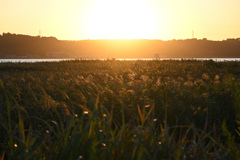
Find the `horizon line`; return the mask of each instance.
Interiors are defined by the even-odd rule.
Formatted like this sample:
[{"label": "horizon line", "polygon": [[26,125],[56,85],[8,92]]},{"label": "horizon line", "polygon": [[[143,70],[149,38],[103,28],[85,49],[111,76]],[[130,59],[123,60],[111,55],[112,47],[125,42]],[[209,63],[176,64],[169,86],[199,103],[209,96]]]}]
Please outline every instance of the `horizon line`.
[{"label": "horizon line", "polygon": [[59,39],[57,37],[53,36],[47,36],[35,35],[37,36],[26,34],[16,33],[6,32],[2,32],[2,34],[0,34],[0,36],[3,36],[3,34],[7,34],[18,35],[28,36],[44,38],[48,38],[52,37],[57,39],[57,40],[64,41],[75,41],[92,40],[155,40],[166,41],[170,41],[187,40],[200,40],[217,41],[225,41],[231,39],[240,40],[240,36],[237,38],[228,38],[220,40],[219,39],[217,40],[209,39],[205,37],[206,38],[194,38],[178,39],[170,39],[166,40],[154,38],[90,38],[74,40],[75,39]]}]

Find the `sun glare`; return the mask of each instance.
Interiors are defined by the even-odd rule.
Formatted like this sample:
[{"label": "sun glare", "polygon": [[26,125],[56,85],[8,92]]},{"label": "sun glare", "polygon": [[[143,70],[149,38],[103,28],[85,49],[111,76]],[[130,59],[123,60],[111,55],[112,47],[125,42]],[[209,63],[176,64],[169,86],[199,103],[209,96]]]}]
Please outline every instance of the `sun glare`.
[{"label": "sun glare", "polygon": [[145,2],[138,0],[124,0],[120,1],[106,0],[96,5],[90,13],[88,19],[88,31],[91,35],[91,39],[147,39],[151,39],[154,35],[154,15],[151,9],[151,6]]}]

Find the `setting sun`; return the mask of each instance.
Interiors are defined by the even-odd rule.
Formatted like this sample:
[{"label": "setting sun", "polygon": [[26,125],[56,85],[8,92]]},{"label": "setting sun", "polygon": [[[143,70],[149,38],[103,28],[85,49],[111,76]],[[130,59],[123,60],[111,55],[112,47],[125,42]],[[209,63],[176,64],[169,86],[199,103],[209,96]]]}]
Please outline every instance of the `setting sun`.
[{"label": "setting sun", "polygon": [[62,40],[106,39],[159,39],[163,40],[182,39],[192,38],[192,30],[194,30],[194,38],[205,38],[213,40],[221,40],[229,38],[238,38],[240,34],[240,22],[238,16],[240,12],[239,8],[240,4],[240,0],[233,0],[227,1],[221,0],[203,1],[181,0],[162,1],[158,0],[73,0],[69,1],[63,0],[50,0],[35,1],[23,0],[19,1],[1,0],[0,5],[1,14],[0,15],[0,33],[6,32],[38,36],[40,29],[42,36],[52,36]]},{"label": "setting sun", "polygon": [[67,159],[71,160],[100,159],[149,159],[153,160],[168,159],[240,159],[240,35],[240,0],[61,0],[0,0],[0,143],[0,160],[7,159]]},{"label": "setting sun", "polygon": [[144,1],[136,1],[138,0],[130,1],[126,0],[120,1],[105,0],[98,3],[94,6],[87,18],[88,31],[91,35],[91,39],[107,39],[105,38],[114,39],[138,39],[143,38],[148,39],[153,37],[155,33],[154,15],[152,11],[151,6]]}]

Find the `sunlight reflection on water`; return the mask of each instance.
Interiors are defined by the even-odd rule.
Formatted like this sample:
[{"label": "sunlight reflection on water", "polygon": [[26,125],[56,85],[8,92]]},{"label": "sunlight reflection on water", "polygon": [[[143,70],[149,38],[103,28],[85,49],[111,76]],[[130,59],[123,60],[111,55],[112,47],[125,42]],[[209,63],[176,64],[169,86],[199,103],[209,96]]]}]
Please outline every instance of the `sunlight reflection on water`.
[{"label": "sunlight reflection on water", "polygon": [[[101,61],[107,60],[111,60],[128,61],[134,61],[138,60],[143,61],[147,61],[156,60],[155,58],[122,58],[110,59],[98,58],[100,59],[92,58],[83,58],[81,59],[0,59],[0,63],[5,63],[9,62],[14,63],[28,63],[45,62],[58,62],[62,61],[79,60],[103,60]],[[160,59],[156,59],[160,61],[169,60],[175,60],[179,61],[184,60],[196,60],[201,61],[212,60],[217,62],[232,61],[240,61],[240,58],[158,58]]]}]

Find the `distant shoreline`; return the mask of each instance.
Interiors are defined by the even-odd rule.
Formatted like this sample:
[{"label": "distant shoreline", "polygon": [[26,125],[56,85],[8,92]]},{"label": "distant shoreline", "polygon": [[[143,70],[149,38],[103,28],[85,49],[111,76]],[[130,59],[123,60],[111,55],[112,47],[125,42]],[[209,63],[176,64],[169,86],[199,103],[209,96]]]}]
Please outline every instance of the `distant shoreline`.
[{"label": "distant shoreline", "polygon": [[157,61],[169,61],[167,60],[174,61],[192,61],[190,60],[197,61],[207,61],[224,62],[240,62],[240,58],[162,58],[158,59],[152,58],[119,58],[115,59],[99,58],[94,58],[76,59],[66,59],[62,58],[56,59],[50,59],[44,58],[46,59],[0,59],[0,63],[28,63],[45,62],[53,62],[70,61]]},{"label": "distant shoreline", "polygon": [[92,40],[85,40],[73,41],[59,40],[54,37],[47,37],[20,35],[8,33],[4,33],[3,35],[0,35],[0,58],[5,59],[66,59],[71,58],[75,59],[81,58],[85,59],[86,58],[116,58],[114,59],[123,58],[127,59],[132,58],[136,59],[141,58],[164,58],[166,57],[173,58],[240,58],[240,38],[233,39],[229,39],[222,41],[213,41],[205,38],[201,39],[171,40],[170,41],[139,39],[134,39]]}]

